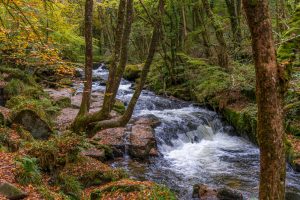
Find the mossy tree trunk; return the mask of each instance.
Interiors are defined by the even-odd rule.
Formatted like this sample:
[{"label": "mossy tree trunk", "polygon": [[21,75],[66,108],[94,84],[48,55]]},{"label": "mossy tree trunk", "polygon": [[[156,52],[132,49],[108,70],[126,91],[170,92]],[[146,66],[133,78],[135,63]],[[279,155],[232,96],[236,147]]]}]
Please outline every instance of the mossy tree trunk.
[{"label": "mossy tree trunk", "polygon": [[227,9],[230,16],[231,27],[233,36],[234,47],[238,49],[241,45],[242,36],[240,20],[241,20],[241,1],[243,0],[226,0]]},{"label": "mossy tree trunk", "polygon": [[164,0],[160,0],[159,3],[159,10],[161,14],[160,15],[159,19],[155,22],[153,31],[150,45],[147,58],[143,67],[140,78],[139,82],[136,87],[135,91],[130,101],[124,114],[120,117],[116,119],[106,120],[101,121],[96,124],[91,126],[92,128],[89,135],[90,137],[94,135],[98,130],[106,128],[110,128],[124,126],[128,123],[132,116],[135,107],[141,93],[144,87],[154,56],[155,55],[159,40],[161,32],[161,19],[163,11],[164,4]]},{"label": "mossy tree trunk", "polygon": [[256,87],[258,111],[258,121],[257,130],[260,149],[260,176],[259,199],[264,200],[285,200],[285,168],[286,162],[285,158],[284,139],[285,135],[284,131],[283,122],[282,94],[281,73],[283,70],[280,65],[277,65],[274,41],[272,33],[271,19],[269,12],[269,5],[268,0],[257,0],[255,1],[243,0],[245,10],[252,37],[252,43],[256,72]]},{"label": "mossy tree trunk", "polygon": [[92,86],[92,77],[93,57],[93,44],[92,40],[93,36],[92,32],[93,20],[93,0],[86,0],[85,7],[85,42],[86,46],[85,55],[85,75],[84,88],[82,98],[82,100],[79,113],[78,112],[78,117],[84,115],[89,112],[90,103],[90,99]]},{"label": "mossy tree trunk", "polygon": [[227,70],[229,70],[229,56],[227,50],[227,45],[224,36],[223,30],[219,23],[215,18],[214,14],[208,0],[202,0],[202,3],[205,10],[206,14],[211,21],[213,28],[215,29],[216,35],[217,40],[219,44],[219,48],[217,49],[218,55],[218,61],[220,66]]}]

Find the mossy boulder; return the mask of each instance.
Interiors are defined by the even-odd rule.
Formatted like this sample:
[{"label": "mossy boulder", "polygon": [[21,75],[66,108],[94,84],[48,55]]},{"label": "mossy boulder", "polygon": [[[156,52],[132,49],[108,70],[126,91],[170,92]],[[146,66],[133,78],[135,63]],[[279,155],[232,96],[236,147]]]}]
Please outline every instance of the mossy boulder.
[{"label": "mossy boulder", "polygon": [[127,65],[125,69],[124,76],[125,79],[131,81],[136,81],[140,76],[140,72],[141,74],[142,69],[141,65]]},{"label": "mossy boulder", "polygon": [[126,173],[123,170],[119,169],[113,169],[107,165],[93,158],[82,156],[78,162],[68,164],[63,170],[61,173],[61,176],[73,176],[77,177],[77,180],[81,183],[84,188],[96,185],[99,185],[113,181],[114,181],[127,177]]},{"label": "mossy boulder", "polygon": [[22,125],[25,129],[29,131],[35,139],[48,139],[52,133],[53,132],[49,125],[35,112],[33,110],[25,109],[16,114],[12,120],[12,122],[18,124]]},{"label": "mossy boulder", "polygon": [[23,191],[15,186],[9,183],[5,182],[0,184],[0,194],[10,200],[17,200],[26,198],[29,195]]},{"label": "mossy boulder", "polygon": [[177,199],[175,195],[167,188],[149,181],[136,181],[128,179],[124,179],[119,181],[110,183],[102,186],[93,190],[90,195],[90,200],[94,200],[117,199],[124,199],[137,200],[160,199],[164,199],[173,200]]}]

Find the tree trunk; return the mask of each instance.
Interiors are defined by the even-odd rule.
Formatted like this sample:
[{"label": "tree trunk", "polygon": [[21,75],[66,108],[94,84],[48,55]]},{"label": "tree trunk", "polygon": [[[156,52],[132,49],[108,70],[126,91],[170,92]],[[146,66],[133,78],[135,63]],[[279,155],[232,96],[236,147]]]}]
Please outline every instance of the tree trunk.
[{"label": "tree trunk", "polygon": [[226,0],[227,9],[230,16],[231,27],[233,36],[234,47],[240,47],[241,45],[242,36],[240,23],[241,13],[241,0]]},{"label": "tree trunk", "polygon": [[86,45],[85,56],[86,59],[85,64],[85,77],[84,88],[82,96],[82,100],[79,113],[78,112],[78,116],[80,116],[84,115],[89,112],[90,103],[90,99],[92,86],[92,76],[93,56],[93,50],[92,37],[93,39],[92,30],[93,10],[93,0],[86,0],[85,9],[85,41]]},{"label": "tree trunk", "polygon": [[281,73],[283,70],[277,63],[270,16],[269,9],[268,0],[259,0],[255,1],[243,0],[245,10],[252,37],[252,43],[256,72],[256,87],[258,111],[258,119],[257,130],[260,149],[260,176],[259,199],[264,200],[285,200],[285,167],[286,163],[285,159],[284,140],[285,135],[284,130],[283,123],[282,94]]},{"label": "tree trunk", "polygon": [[[148,53],[148,55],[146,61],[142,70],[140,80],[130,101],[124,114],[119,118],[110,120],[106,120],[98,122],[97,124],[92,127],[92,131],[90,132],[89,137],[91,137],[99,130],[105,128],[110,128],[124,126],[128,123],[131,118],[136,104],[142,91],[146,81],[147,77],[148,74],[157,48],[160,36],[161,20],[161,16],[159,20],[154,26],[154,29],[152,35],[150,46]],[[163,12],[164,0],[160,0],[159,3],[159,9],[161,14],[163,14]]]},{"label": "tree trunk", "polygon": [[211,21],[216,33],[216,37],[218,41],[219,45],[218,54],[219,65],[227,70],[229,70],[229,56],[227,50],[227,46],[225,40],[223,31],[220,25],[215,19],[214,13],[213,13],[210,5],[208,0],[202,0],[203,5],[206,13],[208,17]]},{"label": "tree trunk", "polygon": [[106,90],[103,103],[101,112],[103,112],[103,116],[106,118],[109,114],[112,108],[112,101],[113,87],[115,80],[117,65],[119,61],[120,57],[120,51],[122,43],[122,39],[124,32],[125,15],[126,5],[126,0],[120,0],[118,14],[117,25],[115,39],[115,44],[111,65],[109,69],[109,75],[107,83]]}]

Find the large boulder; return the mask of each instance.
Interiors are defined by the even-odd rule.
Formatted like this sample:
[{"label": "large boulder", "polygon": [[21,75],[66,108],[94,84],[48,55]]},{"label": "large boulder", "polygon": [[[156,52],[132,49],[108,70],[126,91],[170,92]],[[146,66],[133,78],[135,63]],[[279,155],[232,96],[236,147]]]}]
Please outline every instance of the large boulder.
[{"label": "large boulder", "polygon": [[98,141],[98,144],[110,146],[108,147],[112,148],[114,156],[118,157],[123,155],[125,151],[125,144],[124,140],[126,135],[125,130],[125,128],[109,128],[111,129],[106,129],[99,132],[92,138],[93,140]]},{"label": "large boulder", "polygon": [[226,187],[218,189],[218,192],[217,197],[221,200],[242,200],[244,199],[242,194],[239,192]]},{"label": "large boulder", "polygon": [[22,125],[26,130],[28,130],[35,139],[48,139],[49,137],[52,133],[52,131],[50,127],[47,122],[40,117],[37,113],[31,110],[27,109],[25,109],[16,114],[12,121],[14,123]]},{"label": "large boulder", "polygon": [[4,183],[0,183],[0,194],[10,200],[17,200],[26,198],[29,195],[15,186],[9,183],[5,182]]},{"label": "large boulder", "polygon": [[157,147],[155,138],[154,134],[154,130],[150,124],[136,123],[138,124],[133,125],[131,131],[131,133],[129,139],[130,144],[129,147],[129,153],[131,157],[139,159],[146,159],[150,157],[148,156],[155,156],[158,154],[157,151]]}]

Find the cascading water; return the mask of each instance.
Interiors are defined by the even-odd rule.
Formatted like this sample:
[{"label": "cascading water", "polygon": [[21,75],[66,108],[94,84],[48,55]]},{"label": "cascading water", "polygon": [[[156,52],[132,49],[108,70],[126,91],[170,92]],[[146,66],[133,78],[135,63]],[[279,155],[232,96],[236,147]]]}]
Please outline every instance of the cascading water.
[{"label": "cascading water", "polygon": [[[233,128],[222,123],[217,113],[195,106],[190,103],[158,96],[152,92],[144,90],[141,95],[134,112],[135,117],[148,115],[152,115],[159,119],[161,123],[155,130],[155,135],[158,145],[160,156],[152,159],[149,162],[143,163],[131,160],[127,158],[114,162],[114,166],[125,167],[134,178],[152,180],[158,183],[164,184],[177,191],[180,199],[192,199],[192,188],[194,184],[203,183],[207,185],[220,187],[225,186],[235,189],[243,193],[246,198],[257,197],[258,192],[259,170],[259,152],[258,148],[245,139],[237,136],[235,136]],[[287,180],[287,185],[288,191],[300,194],[300,174],[294,173],[292,169],[288,167]],[[126,103],[128,103],[133,93],[132,84],[126,80],[122,80],[117,97]],[[107,79],[109,73],[102,64],[99,68],[93,71],[93,76],[100,78]],[[105,91],[105,86],[99,82],[93,82],[93,91]]]}]

